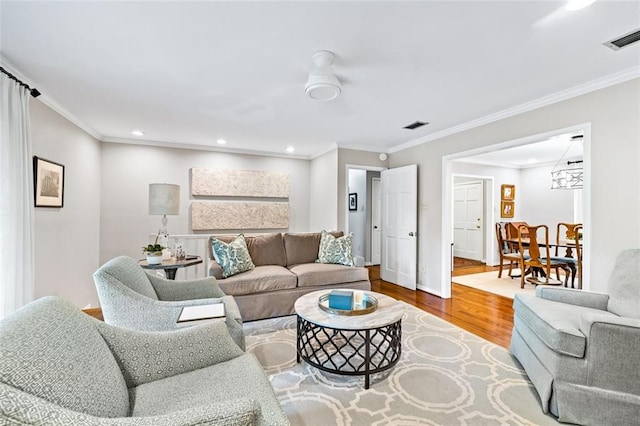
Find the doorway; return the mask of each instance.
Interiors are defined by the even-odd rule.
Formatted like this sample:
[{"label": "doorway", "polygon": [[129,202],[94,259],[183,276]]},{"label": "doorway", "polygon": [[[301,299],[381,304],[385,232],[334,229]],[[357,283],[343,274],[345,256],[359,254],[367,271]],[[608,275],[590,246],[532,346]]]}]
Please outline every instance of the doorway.
[{"label": "doorway", "polygon": [[477,263],[484,263],[484,245],[483,230],[485,229],[484,212],[484,187],[483,182],[474,180],[468,181],[464,178],[460,178],[454,177],[453,200],[453,250],[454,258],[464,259],[474,261]]},{"label": "doorway", "polygon": [[346,164],[347,185],[346,192],[349,198],[345,208],[345,233],[353,233],[353,255],[358,266],[380,265],[380,250],[381,244],[380,233],[381,229],[380,218],[380,172],[386,168],[373,166],[354,165]]},{"label": "doorway", "polygon": [[[477,170],[481,170],[486,164],[479,160],[484,154],[500,152],[505,152],[508,148],[532,146],[538,143],[570,134],[579,133],[583,135],[582,150],[582,156],[584,176],[584,187],[588,188],[590,184],[590,125],[586,123],[520,139],[491,145],[468,151],[443,156],[442,171],[443,184],[442,199],[442,229],[452,230],[454,219],[453,212],[455,163],[473,156],[475,160],[473,166]],[[590,251],[590,242],[587,237],[590,233],[590,200],[589,191],[580,191],[583,193],[574,195],[574,199],[581,199],[582,204],[580,210],[583,216],[582,220],[585,238],[583,248],[583,268],[584,276],[583,289],[589,289]],[[443,234],[442,243],[443,263],[441,273],[441,298],[451,298],[451,282],[450,278],[452,267],[451,245],[454,239],[452,232]],[[500,178],[496,183],[497,187],[492,192],[495,196],[490,209],[494,217],[498,217],[500,200],[499,189],[500,183],[514,183],[509,180]],[[489,258],[497,258],[497,250],[493,235],[487,240],[485,256],[488,265],[496,265]],[[525,203],[531,203],[530,197],[525,198],[516,196],[515,205],[516,217]],[[538,207],[535,211],[536,218],[531,220],[536,223],[545,223],[545,218],[538,215],[551,209]],[[547,189],[551,187],[550,176],[547,172],[542,179],[549,184]],[[491,219],[487,216],[488,223],[493,223],[496,219]],[[556,156],[554,163],[558,163],[560,156]],[[528,154],[528,159],[533,159],[532,154]],[[542,206],[546,205],[554,203],[541,203]],[[571,214],[575,219],[578,214]]]}]

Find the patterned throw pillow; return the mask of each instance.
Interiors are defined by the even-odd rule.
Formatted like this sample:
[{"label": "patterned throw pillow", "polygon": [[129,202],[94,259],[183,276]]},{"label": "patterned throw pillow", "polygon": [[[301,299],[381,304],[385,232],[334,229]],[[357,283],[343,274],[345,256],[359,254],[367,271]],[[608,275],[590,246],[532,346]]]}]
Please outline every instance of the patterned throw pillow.
[{"label": "patterned throw pillow", "polygon": [[346,235],[338,238],[323,230],[322,232],[317,262],[321,263],[340,264],[348,266],[353,266],[352,246],[353,234]]},{"label": "patterned throw pillow", "polygon": [[244,235],[240,234],[235,240],[228,244],[215,238],[212,239],[212,251],[215,259],[222,269],[222,278],[226,278],[233,275],[254,269],[255,267],[249,254]]}]

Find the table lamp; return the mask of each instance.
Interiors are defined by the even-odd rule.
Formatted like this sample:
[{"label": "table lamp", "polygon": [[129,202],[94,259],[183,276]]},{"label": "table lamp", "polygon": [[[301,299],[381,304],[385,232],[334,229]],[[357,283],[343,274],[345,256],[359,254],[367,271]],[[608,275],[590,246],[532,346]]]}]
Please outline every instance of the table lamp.
[{"label": "table lamp", "polygon": [[153,183],[149,185],[149,215],[163,215],[162,222],[161,220],[162,226],[159,231],[159,236],[162,237],[163,242],[157,241],[166,248],[168,241],[167,223],[168,223],[167,215],[179,215],[180,185],[161,183]]}]

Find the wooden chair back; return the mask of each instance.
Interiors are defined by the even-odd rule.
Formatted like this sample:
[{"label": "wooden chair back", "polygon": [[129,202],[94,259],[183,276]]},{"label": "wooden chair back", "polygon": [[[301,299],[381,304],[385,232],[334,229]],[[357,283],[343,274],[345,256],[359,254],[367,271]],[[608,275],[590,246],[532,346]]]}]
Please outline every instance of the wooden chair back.
[{"label": "wooden chair back", "polygon": [[496,237],[501,260],[502,260],[503,255],[512,252],[506,240],[506,236],[507,222],[496,222],[495,226],[496,232]]},{"label": "wooden chair back", "polygon": [[[558,223],[557,228],[556,239],[555,256],[558,256],[559,251],[559,247],[561,240],[565,240],[568,242],[575,242],[576,246],[579,246],[579,235],[577,227],[580,227],[580,231],[582,228],[582,224],[562,223]],[[577,256],[575,257],[578,259],[580,258]],[[578,250],[575,251],[578,253]]]},{"label": "wooden chair back", "polygon": [[580,243],[581,240],[583,225],[579,224],[574,227],[574,237],[577,262],[578,285],[577,286],[578,289],[582,289],[583,270],[582,265],[582,247]]},{"label": "wooden chair back", "polygon": [[521,225],[518,229],[518,238],[519,250],[522,257],[525,250],[528,250],[529,259],[522,258],[522,262],[526,265],[543,268],[547,269],[547,276],[550,269],[550,260],[549,235],[548,226],[544,225]]}]

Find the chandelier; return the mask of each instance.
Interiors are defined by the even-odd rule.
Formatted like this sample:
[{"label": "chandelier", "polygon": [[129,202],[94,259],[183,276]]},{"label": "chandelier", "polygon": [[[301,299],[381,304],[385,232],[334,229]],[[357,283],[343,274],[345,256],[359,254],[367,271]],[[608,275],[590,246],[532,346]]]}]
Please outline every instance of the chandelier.
[{"label": "chandelier", "polygon": [[[551,189],[583,189],[583,178],[584,172],[582,167],[576,168],[569,168],[557,170],[558,166],[575,141],[583,139],[583,135],[578,135],[571,138],[572,142],[554,167],[553,171],[551,172],[552,182]],[[583,164],[582,159],[577,161],[567,161],[567,166],[571,166],[575,164]]]}]

